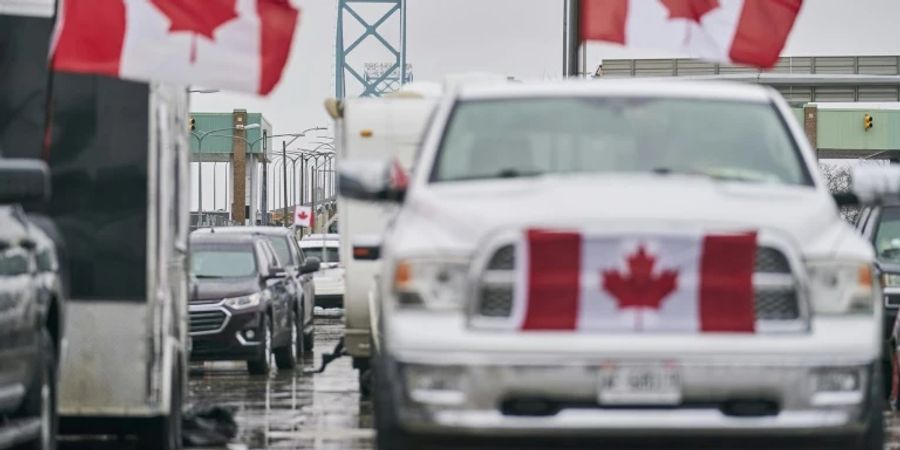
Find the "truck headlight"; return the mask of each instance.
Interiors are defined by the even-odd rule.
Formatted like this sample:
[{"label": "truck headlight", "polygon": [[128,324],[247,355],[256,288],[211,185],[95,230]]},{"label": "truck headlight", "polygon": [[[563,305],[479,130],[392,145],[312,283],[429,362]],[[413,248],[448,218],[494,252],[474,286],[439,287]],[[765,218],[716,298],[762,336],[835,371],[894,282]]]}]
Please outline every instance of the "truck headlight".
[{"label": "truck headlight", "polygon": [[397,262],[394,267],[393,282],[393,289],[399,307],[424,307],[428,309],[443,310],[460,308],[463,303],[468,267],[467,261],[461,260],[433,259],[405,259]]},{"label": "truck headlight", "polygon": [[261,303],[262,295],[259,293],[256,293],[246,296],[225,299],[224,305],[235,310],[241,310],[256,307]]},{"label": "truck headlight", "polygon": [[829,314],[857,314],[873,312],[876,301],[874,294],[873,268],[871,264],[848,261],[837,261],[813,260],[806,263],[810,284],[810,292],[813,308],[816,313]]}]

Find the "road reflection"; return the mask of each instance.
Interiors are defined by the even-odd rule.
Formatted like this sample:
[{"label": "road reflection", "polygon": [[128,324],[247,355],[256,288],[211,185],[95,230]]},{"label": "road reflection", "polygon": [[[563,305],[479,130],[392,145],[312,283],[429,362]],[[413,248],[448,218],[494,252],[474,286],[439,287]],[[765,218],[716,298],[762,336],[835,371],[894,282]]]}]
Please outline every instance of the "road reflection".
[{"label": "road reflection", "polygon": [[303,359],[303,369],[290,373],[283,372],[269,377],[248,375],[242,363],[210,363],[192,368],[189,390],[191,404],[210,403],[233,409],[240,428],[238,441],[251,449],[330,449],[353,450],[374,448],[370,402],[360,402],[355,373],[348,358],[343,358],[333,363],[324,374],[307,374],[321,359],[321,353],[331,351],[342,333],[342,323],[340,318],[318,318],[317,323],[316,348],[315,357]]}]

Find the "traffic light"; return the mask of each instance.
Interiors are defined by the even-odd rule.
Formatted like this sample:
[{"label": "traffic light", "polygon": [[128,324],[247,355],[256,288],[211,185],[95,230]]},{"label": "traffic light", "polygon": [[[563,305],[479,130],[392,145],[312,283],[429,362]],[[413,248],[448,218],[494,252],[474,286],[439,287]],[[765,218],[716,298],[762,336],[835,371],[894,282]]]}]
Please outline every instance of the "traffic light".
[{"label": "traffic light", "polygon": [[196,121],[194,117],[191,117],[190,120],[190,131],[192,131],[192,132],[196,130]]},{"label": "traffic light", "polygon": [[871,114],[867,113],[864,116],[864,127],[865,131],[869,131],[870,129],[874,127],[874,118]]}]

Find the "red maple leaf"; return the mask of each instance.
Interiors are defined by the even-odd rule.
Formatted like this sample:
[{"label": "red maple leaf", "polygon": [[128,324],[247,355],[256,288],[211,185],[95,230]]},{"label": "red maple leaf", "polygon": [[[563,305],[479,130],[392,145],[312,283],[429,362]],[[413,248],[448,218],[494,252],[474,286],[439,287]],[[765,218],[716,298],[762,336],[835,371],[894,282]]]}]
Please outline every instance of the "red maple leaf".
[{"label": "red maple leaf", "polygon": [[238,17],[236,9],[237,0],[150,0],[166,17],[170,18],[170,25],[169,32],[188,32],[193,33],[193,37],[191,53],[191,62],[196,61],[196,36],[201,35],[210,40],[214,40],[214,34],[217,29],[226,23]]},{"label": "red maple leaf", "polygon": [[298,219],[303,220],[305,221],[309,216],[306,211],[301,211],[297,216]]},{"label": "red maple leaf", "polygon": [[703,16],[712,11],[720,7],[718,0],[659,0],[669,11],[669,19],[681,18],[694,21],[700,24]]},{"label": "red maple leaf", "polygon": [[660,309],[663,300],[676,289],[678,273],[673,270],[666,270],[657,275],[652,272],[656,263],[656,258],[647,253],[644,247],[640,246],[637,252],[627,258],[629,273],[623,274],[617,270],[603,271],[603,288],[616,298],[619,308],[624,309],[631,308]]}]

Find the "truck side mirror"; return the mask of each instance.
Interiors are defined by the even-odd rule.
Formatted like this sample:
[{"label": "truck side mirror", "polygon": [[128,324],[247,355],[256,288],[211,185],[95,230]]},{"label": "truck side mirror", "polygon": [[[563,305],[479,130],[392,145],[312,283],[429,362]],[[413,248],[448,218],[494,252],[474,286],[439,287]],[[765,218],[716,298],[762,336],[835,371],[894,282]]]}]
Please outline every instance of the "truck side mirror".
[{"label": "truck side mirror", "polygon": [[851,189],[849,193],[841,193],[833,195],[839,206],[865,205],[878,204],[891,200],[900,200],[900,167],[894,166],[871,166],[867,165],[854,168],[851,179]]},{"label": "truck side mirror", "polygon": [[319,258],[315,257],[308,257],[304,262],[302,267],[300,269],[300,273],[305,275],[306,274],[314,273],[320,270],[321,266],[321,262]]},{"label": "truck side mirror", "polygon": [[350,160],[342,162],[338,169],[338,179],[340,194],[346,198],[371,201],[401,202],[405,196],[409,178],[407,173],[396,160],[372,161],[358,161]]},{"label": "truck side mirror", "polygon": [[30,159],[0,159],[0,204],[21,203],[46,200],[50,193],[49,176],[49,170],[46,164],[42,161]]}]

